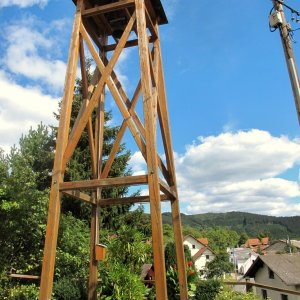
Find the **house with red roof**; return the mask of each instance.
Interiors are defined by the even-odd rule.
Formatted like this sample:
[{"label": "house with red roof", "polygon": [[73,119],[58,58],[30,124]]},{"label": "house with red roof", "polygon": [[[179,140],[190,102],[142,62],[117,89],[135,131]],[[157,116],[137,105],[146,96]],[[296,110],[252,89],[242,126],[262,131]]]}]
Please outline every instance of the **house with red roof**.
[{"label": "house with red roof", "polygon": [[194,264],[196,269],[199,273],[202,278],[205,273],[206,269],[206,267],[207,263],[211,261],[215,258],[215,254],[213,250],[208,246],[208,239],[206,238],[196,238],[191,235],[188,235],[184,237],[184,245],[188,246],[190,250]]},{"label": "house with red roof", "polygon": [[244,248],[248,248],[255,252],[259,252],[264,253],[266,248],[269,246],[269,238],[267,237],[265,237],[260,239],[256,238],[248,239],[244,245],[241,246]]}]

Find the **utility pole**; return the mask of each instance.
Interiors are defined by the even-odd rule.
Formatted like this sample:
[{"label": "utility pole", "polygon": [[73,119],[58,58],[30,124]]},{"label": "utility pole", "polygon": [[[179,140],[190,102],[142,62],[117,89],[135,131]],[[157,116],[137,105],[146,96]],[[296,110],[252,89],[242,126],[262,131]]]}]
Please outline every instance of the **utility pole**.
[{"label": "utility pole", "polygon": [[297,114],[299,124],[300,126],[300,93],[299,78],[295,59],[292,46],[292,42],[290,37],[290,33],[291,27],[286,21],[283,8],[283,0],[272,0],[274,7],[275,11],[270,17],[270,26],[274,28],[278,28],[280,32],[280,35],[283,47],[288,70],[293,92],[294,98]]}]

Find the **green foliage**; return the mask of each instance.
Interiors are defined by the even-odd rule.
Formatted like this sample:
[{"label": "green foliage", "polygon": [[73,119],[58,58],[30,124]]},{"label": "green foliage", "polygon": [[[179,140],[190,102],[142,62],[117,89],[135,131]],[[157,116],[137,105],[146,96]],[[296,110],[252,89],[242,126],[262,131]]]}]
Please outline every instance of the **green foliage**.
[{"label": "green foliage", "polygon": [[135,274],[140,275],[141,269],[143,264],[146,263],[149,258],[151,247],[148,243],[144,235],[136,229],[131,227],[128,227],[124,225],[117,231],[116,236],[112,238],[109,242],[108,247],[108,262],[114,264],[118,263],[127,267],[130,272]]},{"label": "green foliage", "polygon": [[168,224],[163,224],[163,232],[164,240],[165,244],[167,244],[174,241],[174,234],[172,226]]},{"label": "green foliage", "polygon": [[217,280],[211,279],[210,280],[200,281],[197,283],[195,295],[195,300],[214,300],[218,294],[221,289],[221,282]]},{"label": "green foliage", "polygon": [[[170,242],[166,244],[165,249],[165,263],[166,269],[169,269],[169,267],[173,267],[176,266],[177,262],[176,255],[176,249],[175,244],[174,242]],[[186,245],[184,245],[184,249],[185,259],[187,262],[192,261],[192,258],[191,253],[188,246]]]},{"label": "green foliage", "polygon": [[175,300],[180,299],[180,290],[178,278],[178,272],[176,268],[176,266],[170,266],[167,270],[166,274],[167,280],[168,299],[173,299]]},{"label": "green foliage", "polygon": [[[210,213],[194,215],[187,215],[181,214],[181,217],[183,225],[191,227],[197,231],[195,232],[188,232],[184,229],[183,231],[185,235],[190,234],[197,238],[201,236],[197,233],[203,229],[219,227],[227,228],[235,231],[240,234],[244,232],[249,236],[258,236],[264,227],[264,233],[266,233],[274,239],[285,239],[288,234],[292,238],[298,238],[300,235],[300,216],[288,217],[277,217],[241,212],[230,212],[226,213]],[[163,222],[166,224],[172,224],[171,213],[163,213]]]},{"label": "green foliage", "polygon": [[13,287],[10,291],[9,299],[12,300],[33,300],[38,299],[38,297],[39,289],[33,284],[29,285],[21,285]]},{"label": "green foliage", "polygon": [[145,214],[144,211],[144,207],[141,205],[139,205],[136,210],[130,211],[120,216],[119,219],[120,224],[122,224],[128,227],[134,228],[141,233],[146,237],[151,237],[151,224],[149,215]]},{"label": "green foliage", "polygon": [[107,253],[107,259],[101,263],[101,274],[100,276],[102,280],[100,292],[100,299],[110,300],[127,299],[138,300],[143,299],[147,292],[145,285],[141,281],[140,276],[142,265],[150,259],[150,253],[151,247],[147,242],[146,236],[136,228],[132,227],[128,227],[124,225],[114,235],[107,238],[106,242],[108,246]]},{"label": "green foliage", "polygon": [[246,232],[242,232],[240,236],[240,238],[238,242],[239,247],[240,246],[246,243],[246,242],[249,238],[249,237]]},{"label": "green foliage", "polygon": [[191,235],[196,238],[200,238],[202,233],[203,233],[203,230],[196,227],[193,227],[189,225],[184,225],[182,229],[183,233],[184,236]]},{"label": "green foliage", "polygon": [[147,290],[145,286],[142,282],[139,276],[133,273],[124,265],[117,263],[113,263],[115,264],[110,264],[110,268],[106,272],[105,276],[102,277],[103,279],[101,286],[100,293],[100,299],[107,300],[141,300],[146,296]]},{"label": "green foliage", "polygon": [[234,291],[229,289],[225,289],[225,290],[220,292],[216,297],[215,300],[260,300],[261,298],[252,293],[247,293],[245,294]]},{"label": "green foliage", "polygon": [[0,181],[0,242],[1,246],[0,259],[1,263],[0,270],[9,270],[13,267],[19,272],[23,273],[40,274],[40,263],[42,254],[41,250],[45,232],[46,214],[46,204],[48,200],[48,190],[43,188],[44,172],[37,167],[38,163],[42,158],[43,154],[40,154],[44,145],[42,144],[38,147],[40,139],[48,137],[48,132],[44,126],[40,125],[36,131],[30,130],[29,134],[21,138],[19,149],[13,148],[8,156],[4,159],[2,154],[0,159],[1,171],[5,175]]},{"label": "green foliage", "polygon": [[72,274],[70,274],[69,277],[62,277],[54,283],[53,292],[55,300],[65,300],[82,299],[81,295],[80,288],[78,285],[78,280],[77,282],[76,278],[71,278]]},{"label": "green foliage", "polygon": [[54,292],[55,298],[60,299],[81,299],[86,297],[86,285],[88,273],[89,251],[89,228],[85,221],[76,218],[69,214],[67,215],[62,215],[59,231],[58,243],[57,247],[55,275]]},{"label": "green foliage", "polygon": [[[92,168],[87,129],[85,129],[82,134],[75,150],[67,166],[65,174],[65,181],[70,181],[83,180],[92,178]],[[117,230],[122,224],[119,219],[120,216],[129,211],[131,205],[125,204],[127,205],[116,205],[102,208],[100,218],[102,228]],[[65,213],[71,212],[75,217],[89,221],[91,213],[91,209],[90,205],[79,200],[70,199],[68,196],[63,196],[62,201],[62,211]],[[113,177],[130,175],[130,170],[128,170],[128,162],[130,158],[130,151],[126,150],[124,142],[119,148],[111,169],[108,175],[109,177]],[[111,112],[105,112],[104,119],[105,123],[104,128],[103,159],[103,168],[106,163],[118,131],[120,127],[108,125],[112,118]],[[75,89],[72,106],[70,125],[73,126],[75,122],[83,101],[81,80],[77,79]],[[106,188],[102,190],[102,198],[114,198],[126,195],[128,191],[128,187]],[[87,60],[87,72],[88,82],[92,78],[92,74],[90,72],[90,66],[91,62]],[[96,113],[95,111],[92,115],[92,119],[93,125],[95,125]],[[59,114],[57,114],[55,118],[59,119]]]},{"label": "green foliage", "polygon": [[177,262],[176,257],[175,243],[174,242],[170,242],[166,244],[165,249],[165,262],[166,270],[167,270],[171,267],[172,267],[176,266]]},{"label": "green foliage", "polygon": [[214,228],[206,230],[203,236],[207,237],[209,242],[209,246],[215,251],[217,252],[221,251],[225,251],[227,247],[234,247],[236,246],[238,242],[240,237],[239,236],[235,231],[229,229],[217,227],[218,228]]},{"label": "green foliage", "polygon": [[214,259],[208,263],[206,267],[207,267],[206,276],[208,278],[220,278],[222,277],[224,273],[229,273],[233,271],[233,264],[229,262],[229,257],[227,253],[225,252],[221,252],[216,255]]},{"label": "green foliage", "polygon": [[[175,264],[175,266],[171,266],[168,268],[166,273],[167,281],[168,298],[170,299],[179,300],[180,298],[180,287],[178,277],[178,271]],[[194,295],[195,289],[196,291],[196,286],[195,282],[197,281],[198,277],[197,273],[193,264],[191,260],[187,264],[186,269],[187,275],[188,293],[190,296]]]},{"label": "green foliage", "polygon": [[[180,299],[180,288],[179,284],[178,275],[175,244],[176,243],[172,242],[166,245],[165,250],[165,263],[167,272],[166,273],[167,280],[168,298],[171,299]],[[186,264],[187,279],[188,287],[188,291],[191,296],[195,290],[195,282],[198,277],[191,255],[189,248],[185,244],[184,248]]]}]

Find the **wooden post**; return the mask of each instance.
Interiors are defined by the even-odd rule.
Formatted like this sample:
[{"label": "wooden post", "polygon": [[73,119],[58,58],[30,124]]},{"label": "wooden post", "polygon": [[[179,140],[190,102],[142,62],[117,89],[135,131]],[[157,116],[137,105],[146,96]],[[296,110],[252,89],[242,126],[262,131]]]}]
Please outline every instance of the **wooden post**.
[{"label": "wooden post", "polygon": [[48,211],[48,217],[44,250],[44,257],[41,278],[39,300],[50,300],[53,286],[53,281],[57,242],[60,213],[60,200],[59,183],[63,181],[63,154],[68,138],[71,110],[77,65],[79,44],[79,30],[81,22],[81,12],[83,0],[77,0],[77,8],[74,21],[67,69],[66,74],[63,99],[58,132],[52,180]]},{"label": "wooden post", "polygon": [[160,192],[158,168],[157,152],[155,124],[156,124],[155,113],[153,109],[154,101],[152,94],[152,89],[149,59],[149,43],[146,30],[145,5],[144,0],[136,0],[136,12],[137,22],[138,42],[140,59],[141,81],[143,100],[144,115],[146,146],[146,158],[148,170],[148,179],[150,202],[150,206],[152,230],[152,237],[155,275],[156,299],[159,300],[167,300],[167,295],[166,278],[164,252],[160,197]]},{"label": "wooden post", "polygon": [[248,293],[252,292],[252,285],[250,281],[250,278],[246,278],[246,293]]}]

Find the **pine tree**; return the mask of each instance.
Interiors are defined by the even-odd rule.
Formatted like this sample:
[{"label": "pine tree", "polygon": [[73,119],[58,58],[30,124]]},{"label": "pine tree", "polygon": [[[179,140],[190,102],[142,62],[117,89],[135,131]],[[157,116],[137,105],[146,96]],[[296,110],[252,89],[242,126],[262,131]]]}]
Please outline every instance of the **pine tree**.
[{"label": "pine tree", "polygon": [[[80,139],[72,157],[69,162],[65,173],[64,181],[72,181],[90,179],[92,178],[91,159],[89,147],[88,136],[87,130],[85,129]],[[101,209],[100,214],[102,223],[102,227],[117,230],[121,224],[118,217],[128,212],[131,206],[132,205],[117,205]],[[86,220],[90,220],[90,213],[91,209],[90,205],[78,200],[71,199],[67,196],[64,196],[62,200],[62,210],[64,213],[71,212],[75,217]],[[111,177],[126,176],[132,174],[128,168],[128,162],[130,158],[130,151],[126,150],[125,143],[121,144],[110,172],[108,176]],[[103,167],[105,166],[106,160],[112,148],[113,143],[119,130],[119,126],[114,126],[108,125],[112,118],[112,114],[110,111],[105,113],[104,137],[103,150]],[[83,101],[82,88],[82,83],[80,79],[77,79],[74,91],[74,95],[71,114],[70,129],[74,124]],[[119,187],[117,188],[102,189],[102,198],[110,198],[121,197],[128,193],[128,187]],[[86,61],[88,82],[90,81],[92,76],[90,72],[90,61]],[[96,114],[93,112],[92,119],[94,125]],[[55,115],[58,120],[59,118],[59,113]]]}]

